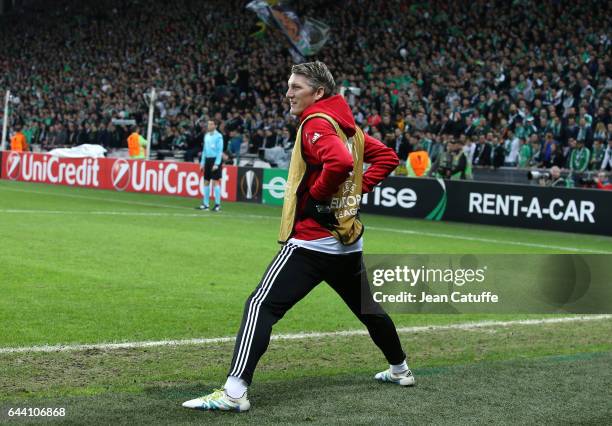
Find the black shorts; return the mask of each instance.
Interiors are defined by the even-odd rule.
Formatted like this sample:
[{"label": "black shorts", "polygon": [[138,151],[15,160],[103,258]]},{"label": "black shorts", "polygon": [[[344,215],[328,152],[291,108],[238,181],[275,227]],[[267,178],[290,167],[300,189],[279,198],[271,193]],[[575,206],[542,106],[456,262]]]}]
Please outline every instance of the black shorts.
[{"label": "black shorts", "polygon": [[215,158],[205,158],[204,171],[204,180],[217,180],[221,179],[222,173],[222,164],[219,165],[216,170],[213,171],[214,164],[215,162]]}]

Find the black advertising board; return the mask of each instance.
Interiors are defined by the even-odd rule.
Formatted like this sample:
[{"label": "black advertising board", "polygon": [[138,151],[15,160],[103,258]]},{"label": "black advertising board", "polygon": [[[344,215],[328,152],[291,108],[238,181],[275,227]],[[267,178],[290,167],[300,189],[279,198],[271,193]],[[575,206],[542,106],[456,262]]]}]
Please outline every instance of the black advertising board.
[{"label": "black advertising board", "polygon": [[448,214],[448,220],[463,221],[508,226],[518,226],[526,228],[541,229],[608,235],[612,235],[612,192],[593,189],[554,188],[522,185],[450,181],[448,185],[448,202],[452,209]]},{"label": "black advertising board", "polygon": [[263,172],[263,169],[259,168],[239,167],[238,170],[236,198],[236,201],[262,203]]},{"label": "black advertising board", "polygon": [[440,220],[440,214],[444,214],[446,199],[446,182],[442,180],[391,177],[387,179],[362,198],[361,209],[364,212],[407,217],[426,218],[434,220]]},{"label": "black advertising board", "polygon": [[362,211],[388,215],[495,225],[607,235],[612,235],[612,192],[600,190],[539,187],[535,186],[465,181],[447,181],[423,178],[407,178],[391,177],[386,180],[362,201]]}]

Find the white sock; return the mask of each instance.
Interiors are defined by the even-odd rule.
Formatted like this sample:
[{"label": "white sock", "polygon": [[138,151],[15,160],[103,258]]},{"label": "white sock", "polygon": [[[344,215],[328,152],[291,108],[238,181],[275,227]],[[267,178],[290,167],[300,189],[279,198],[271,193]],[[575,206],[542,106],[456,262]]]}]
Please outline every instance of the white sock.
[{"label": "white sock", "polygon": [[247,391],[248,386],[246,382],[240,378],[233,376],[228,376],[227,380],[224,386],[225,391],[231,398],[235,398],[237,399],[242,397]]},{"label": "white sock", "polygon": [[404,372],[409,369],[407,363],[405,359],[401,364],[394,365],[390,365],[391,372],[394,374],[398,374]]}]

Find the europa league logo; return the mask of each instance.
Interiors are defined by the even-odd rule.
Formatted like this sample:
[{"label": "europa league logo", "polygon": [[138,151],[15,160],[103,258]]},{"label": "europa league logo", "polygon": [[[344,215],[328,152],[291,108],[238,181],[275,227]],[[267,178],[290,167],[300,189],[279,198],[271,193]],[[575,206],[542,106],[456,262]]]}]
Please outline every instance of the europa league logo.
[{"label": "europa league logo", "polygon": [[259,179],[254,171],[248,170],[244,175],[241,181],[241,190],[246,200],[251,200],[256,197],[259,192],[260,188],[260,184]]}]

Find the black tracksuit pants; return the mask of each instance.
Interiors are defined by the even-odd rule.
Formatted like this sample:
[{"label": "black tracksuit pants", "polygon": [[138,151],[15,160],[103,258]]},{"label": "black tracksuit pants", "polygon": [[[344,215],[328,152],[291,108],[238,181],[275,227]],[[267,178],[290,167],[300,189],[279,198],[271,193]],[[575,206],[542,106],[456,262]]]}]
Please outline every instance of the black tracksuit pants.
[{"label": "black tracksuit pants", "polygon": [[305,296],[322,281],[326,281],[340,296],[352,311],[367,328],[373,341],[381,350],[390,364],[401,364],[405,358],[395,327],[391,319],[377,303],[373,301],[371,296],[362,298],[362,293],[370,295],[361,252],[344,255],[333,255],[305,249],[287,242],[268,267],[260,283],[246,301],[241,325],[236,342],[229,375],[241,378],[250,384],[258,361],[267,349],[273,325],[295,304]]}]

